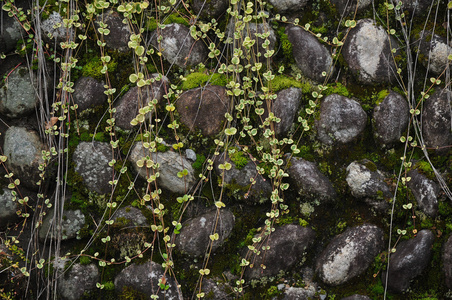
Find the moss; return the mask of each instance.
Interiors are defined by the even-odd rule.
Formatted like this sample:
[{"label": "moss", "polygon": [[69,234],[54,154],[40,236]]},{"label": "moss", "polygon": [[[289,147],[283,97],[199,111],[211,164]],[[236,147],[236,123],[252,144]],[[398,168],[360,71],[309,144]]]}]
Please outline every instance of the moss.
[{"label": "moss", "polygon": [[126,286],[124,286],[122,291],[119,295],[119,300],[142,300],[149,299],[149,296],[146,295],[133,289],[133,288]]},{"label": "moss", "polygon": [[432,167],[428,161],[426,161],[422,160],[415,163],[414,168],[418,170],[419,172],[423,174],[430,179],[436,178],[435,177],[435,175],[433,171]]},{"label": "moss", "polygon": [[207,158],[203,155],[202,154],[200,155],[197,154],[196,156],[196,160],[193,164],[192,167],[196,170],[202,170],[202,167],[206,159]]},{"label": "moss", "polygon": [[311,87],[308,83],[304,83],[300,82],[293,78],[283,75],[276,75],[274,79],[269,82],[270,90],[273,92],[277,92],[291,87],[300,88],[302,89],[303,93],[311,91]]},{"label": "moss", "polygon": [[183,90],[187,90],[203,86],[207,84],[214,85],[222,86],[226,86],[227,82],[227,78],[226,75],[222,74],[215,73],[213,74],[207,74],[200,72],[196,72],[188,75],[181,85],[180,88]]},{"label": "moss", "polygon": [[350,93],[346,87],[339,82],[337,82],[333,84],[329,84],[327,89],[326,90],[323,94],[326,96],[330,95],[331,94],[338,94],[345,97],[349,97],[350,95]]},{"label": "moss", "polygon": [[80,261],[79,261],[81,265],[87,265],[91,263],[91,258],[87,256],[80,256]]},{"label": "moss", "polygon": [[366,168],[370,170],[371,172],[375,172],[377,171],[377,167],[374,163],[370,161],[366,161],[365,164]]},{"label": "moss", "polygon": [[231,160],[235,165],[236,169],[240,170],[244,168],[248,163],[248,159],[242,151],[235,150],[237,151],[231,152],[229,153],[229,157]]},{"label": "moss", "polygon": [[[105,75],[106,74],[102,74],[103,64],[99,57],[93,57],[90,59],[83,65],[82,70],[82,76],[87,77],[91,77],[100,80],[104,79]],[[115,72],[118,65],[114,58],[107,64],[108,70],[108,72],[111,73]]]},{"label": "moss", "polygon": [[[190,26],[186,19],[182,17],[178,14],[174,13],[164,18],[163,23],[164,24],[166,25],[174,23],[180,24],[184,25],[188,27]],[[157,20],[153,17],[152,18],[148,18],[145,25],[146,30],[151,31],[157,30],[158,24]]]}]

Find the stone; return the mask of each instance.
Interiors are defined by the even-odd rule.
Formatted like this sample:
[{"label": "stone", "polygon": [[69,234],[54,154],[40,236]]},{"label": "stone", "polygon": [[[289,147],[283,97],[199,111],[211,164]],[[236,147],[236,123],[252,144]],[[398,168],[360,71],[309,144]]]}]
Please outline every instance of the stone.
[{"label": "stone", "polygon": [[103,35],[104,40],[107,46],[112,49],[125,53],[131,50],[128,45],[132,32],[129,23],[122,23],[123,17],[119,13],[113,10],[109,9],[100,14],[99,14],[94,23],[97,31],[100,27],[100,23],[107,25],[106,29],[110,30],[109,35]]},{"label": "stone", "polygon": [[[247,268],[245,272],[245,277],[251,279],[267,276],[267,277],[276,275],[281,271],[287,271],[300,261],[304,257],[305,253],[315,240],[315,232],[310,228],[300,226],[300,225],[289,224],[277,228],[269,236],[265,236],[263,231],[260,235],[262,239],[259,245],[271,246],[268,250],[262,250],[258,247],[261,251],[261,255],[255,256],[251,250],[249,260],[253,261],[254,267],[252,268]],[[262,263],[266,268],[264,269],[261,267]]]},{"label": "stone", "polygon": [[108,143],[93,141],[95,142],[80,142],[76,148],[73,155],[73,160],[75,164],[75,171],[83,178],[83,182],[90,191],[94,191],[100,194],[105,194],[111,192],[112,186],[107,182],[113,180],[113,170],[108,164],[112,157],[112,150],[110,144]]},{"label": "stone", "polygon": [[6,165],[8,168],[9,172],[14,173],[14,177],[20,179],[22,185],[33,190],[37,190],[40,186],[36,183],[41,180],[39,168],[40,165],[45,163],[42,157],[42,151],[47,149],[40,140],[38,134],[34,131],[29,130],[23,127],[19,127],[11,126],[5,133],[3,152],[7,157]]},{"label": "stone", "polygon": [[[194,170],[190,162],[186,158],[175,152],[171,151],[153,153],[149,153],[149,150],[145,149],[142,142],[137,142],[133,147],[128,159],[132,163],[135,170],[143,179],[147,179],[147,171],[150,177],[153,173],[153,169],[145,167],[145,163],[143,167],[138,166],[139,161],[143,158],[147,156],[151,157],[150,165],[159,164],[158,172],[161,174],[157,179],[159,186],[175,193],[184,194],[189,191],[196,181],[194,174]],[[178,173],[183,171],[184,169],[188,172],[185,176],[179,177]]]},{"label": "stone", "polygon": [[[150,85],[141,88],[137,86],[133,87],[125,93],[115,105],[116,112],[115,113],[115,125],[124,130],[131,130],[133,127],[131,123],[132,120],[137,117],[140,108],[142,108],[150,104],[152,100],[156,99],[158,104],[166,93],[169,83],[169,82],[166,76],[160,76],[155,73],[150,76],[154,81]],[[155,104],[154,107],[145,117],[149,118],[155,108]]]},{"label": "stone", "polygon": [[205,299],[212,299],[225,300],[234,299],[233,294],[229,295],[230,294],[226,291],[229,290],[227,289],[232,290],[228,285],[209,278],[204,278],[202,282],[202,292],[206,293],[205,294]]},{"label": "stone", "polygon": [[437,196],[441,190],[439,186],[434,181],[429,179],[425,176],[419,173],[418,170],[415,169],[408,172],[408,176],[412,179],[407,182],[407,186],[415,198],[419,208],[428,216],[434,218],[438,215],[438,201]]},{"label": "stone", "polygon": [[427,267],[430,261],[432,249],[431,248],[435,239],[435,235],[429,230],[425,229],[418,232],[414,238],[400,242],[396,248],[396,252],[391,255],[389,267],[387,271],[382,273],[382,282],[385,287],[387,277],[387,289],[398,294],[408,290],[411,280],[421,274],[423,270]]},{"label": "stone", "polygon": [[409,120],[409,107],[406,99],[399,94],[391,91],[388,96],[385,97],[383,101],[374,108],[373,117],[374,136],[377,142],[383,146],[389,145],[393,145],[400,142],[400,138],[403,132],[407,129]]},{"label": "stone", "polygon": [[[154,31],[151,38],[151,43],[164,57],[169,63],[174,64],[184,69],[195,66],[203,62],[207,59],[208,52],[206,46],[201,40],[197,41],[192,38],[189,28],[182,24],[172,23],[174,24],[165,25],[165,28]],[[158,44],[158,36],[162,36],[162,40]]]},{"label": "stone", "polygon": [[372,4],[372,0],[361,0],[357,1],[341,0],[331,0],[331,4],[335,5],[337,12],[340,16],[345,16],[356,13],[355,12],[355,11],[359,13],[360,12],[366,9]]},{"label": "stone", "polygon": [[84,293],[96,289],[96,284],[100,278],[98,269],[95,264],[83,265],[78,263],[73,265],[71,269],[64,276],[59,279],[58,283],[58,287],[59,299],[68,300],[76,300],[81,299]]},{"label": "stone", "polygon": [[213,136],[220,133],[226,120],[225,115],[229,110],[230,99],[227,95],[225,87],[212,85],[207,85],[206,87],[202,87],[189,90],[180,95],[180,97],[176,104],[177,110],[179,112],[181,121],[191,130],[200,130],[203,135],[208,136]]},{"label": "stone", "polygon": [[3,192],[0,196],[0,229],[4,229],[11,223],[15,223],[18,219],[16,212],[18,208],[18,204],[17,202],[13,202],[13,197],[10,190],[6,188],[2,188]]},{"label": "stone", "polygon": [[446,68],[450,65],[450,61],[448,57],[452,52],[452,47],[449,46],[446,39],[436,34],[432,34],[432,31],[423,30],[415,37],[419,36],[419,38],[414,41],[415,51],[419,52],[417,56],[419,61],[426,67],[431,74],[437,76],[444,72]]},{"label": "stone", "polygon": [[112,219],[116,221],[120,218],[121,219],[126,220],[128,226],[144,227],[148,226],[148,223],[146,218],[140,210],[136,208],[131,206],[127,206],[127,207],[120,208],[114,212]]},{"label": "stone", "polygon": [[305,287],[290,287],[285,290],[283,300],[303,300],[316,299],[316,295],[318,294],[316,286],[312,285],[308,285]]},{"label": "stone", "polygon": [[309,78],[322,83],[334,73],[334,64],[331,52],[323,45],[319,41],[317,37],[298,26],[288,26],[286,29],[286,33],[291,44],[292,42],[293,56],[297,65],[305,76],[309,77]]},{"label": "stone", "polygon": [[6,116],[12,118],[16,118],[26,116],[35,110],[37,103],[37,98],[35,89],[38,83],[36,77],[25,67],[19,67],[9,74],[7,79],[0,88],[0,112]]},{"label": "stone", "polygon": [[288,172],[290,181],[299,194],[309,199],[317,199],[323,202],[333,201],[336,197],[336,192],[329,179],[323,174],[320,171],[315,163],[299,158],[293,157],[288,164],[289,164]]},{"label": "stone", "polygon": [[21,25],[17,19],[13,17],[9,17],[6,12],[2,11],[0,14],[1,20],[0,43],[0,53],[6,54],[10,52],[15,49],[17,44],[23,37],[24,31]]},{"label": "stone", "polygon": [[[83,213],[79,210],[64,210],[63,214],[61,217],[61,240],[69,240],[77,237],[77,235],[82,228],[84,227],[85,223],[85,217]],[[52,210],[51,213],[47,214],[43,221],[39,231],[39,237],[40,241],[44,241],[50,239],[56,239],[58,234],[55,227],[58,222],[54,216],[54,210]]]},{"label": "stone", "polygon": [[446,286],[450,289],[452,289],[452,235],[450,235],[444,245],[443,250],[442,260],[443,262],[443,269],[445,276],[445,280]]},{"label": "stone", "polygon": [[343,300],[373,300],[367,296],[363,295],[354,294],[354,295],[340,299]]},{"label": "stone", "polygon": [[78,105],[78,110],[79,112],[93,107],[102,105],[106,103],[108,98],[104,93],[105,89],[102,82],[100,82],[91,77],[82,77],[78,79],[74,86],[74,92],[72,95],[74,103]]},{"label": "stone", "polygon": [[[114,281],[116,293],[121,293],[124,287],[129,287],[148,296],[153,295],[159,295],[158,299],[175,300],[182,300],[183,298],[182,294],[175,281],[160,265],[151,261],[141,264],[136,264],[134,263],[122,270],[116,277]],[[159,288],[159,280],[165,279],[165,283],[168,287],[167,291]]]},{"label": "stone", "polygon": [[49,16],[46,20],[42,21],[41,26],[42,33],[42,38],[48,42],[52,43],[56,43],[58,45],[63,42],[73,39],[74,33],[73,29],[65,27],[63,22],[63,18],[58,12],[54,11]]},{"label": "stone", "polygon": [[320,115],[320,119],[315,122],[316,126],[318,139],[323,143],[327,145],[332,145],[335,143],[339,143],[344,144],[350,142],[359,136],[364,131],[367,121],[367,115],[358,102],[356,101],[337,94],[331,94],[324,99],[321,103]]},{"label": "stone", "polygon": [[228,8],[229,4],[229,0],[208,0],[210,1],[202,0],[193,0],[192,8],[195,13],[200,18],[204,20],[209,21],[213,18],[217,19],[225,14]]},{"label": "stone", "polygon": [[197,257],[203,256],[209,248],[211,241],[210,236],[218,232],[218,240],[213,241],[211,251],[215,252],[231,234],[235,223],[235,218],[231,211],[227,209],[221,209],[219,217],[217,214],[217,209],[192,219],[185,221],[182,225],[180,232],[176,237],[176,248],[190,256]]},{"label": "stone", "polygon": [[288,13],[301,10],[305,7],[308,2],[308,0],[269,0],[269,2],[273,7],[274,10],[279,13]]},{"label": "stone", "polygon": [[328,245],[321,254],[316,263],[316,271],[320,279],[325,283],[329,285],[336,286],[340,285],[364,273],[374,260],[375,256],[384,248],[384,234],[382,230],[374,225],[368,224],[364,224],[359,226],[348,229],[341,234],[336,236]]},{"label": "stone", "polygon": [[191,149],[186,149],[185,152],[186,158],[191,161],[194,162],[197,160],[196,152]]},{"label": "stone", "polygon": [[287,89],[277,92],[277,96],[276,101],[273,102],[272,107],[272,111],[276,117],[281,119],[281,121],[275,124],[275,133],[278,135],[284,135],[288,133],[291,128],[295,117],[298,113],[302,96],[302,91],[298,88],[291,87]]},{"label": "stone", "polygon": [[452,138],[451,125],[452,119],[450,99],[452,99],[452,93],[446,89],[437,89],[428,99],[423,100],[422,121],[422,135],[424,142],[427,147],[436,148],[440,150],[439,152],[447,151],[449,149],[441,149],[441,147],[447,147],[452,144]]},{"label": "stone", "polygon": [[399,55],[399,53],[392,53],[391,48],[399,49],[398,41],[388,34],[384,28],[376,25],[374,20],[368,19],[362,19],[357,22],[356,28],[351,29],[344,44],[343,51],[343,56],[349,67],[349,69],[353,74],[359,83],[370,85],[385,84],[392,83],[396,78],[397,67],[394,62],[393,56]]},{"label": "stone", "polygon": [[[403,11],[407,10],[412,14],[416,15],[417,17],[419,16],[428,14],[432,5],[436,5],[435,3],[430,0],[403,0],[402,3],[403,3],[402,8]],[[434,10],[436,6],[433,6]]]}]

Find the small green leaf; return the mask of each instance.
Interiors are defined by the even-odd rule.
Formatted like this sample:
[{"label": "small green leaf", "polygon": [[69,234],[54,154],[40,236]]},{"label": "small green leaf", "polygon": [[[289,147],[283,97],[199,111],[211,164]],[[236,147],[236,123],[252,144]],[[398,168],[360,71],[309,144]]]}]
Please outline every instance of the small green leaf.
[{"label": "small green leaf", "polygon": [[236,128],[232,127],[225,129],[225,134],[229,136],[234,135],[236,134],[237,130]]}]

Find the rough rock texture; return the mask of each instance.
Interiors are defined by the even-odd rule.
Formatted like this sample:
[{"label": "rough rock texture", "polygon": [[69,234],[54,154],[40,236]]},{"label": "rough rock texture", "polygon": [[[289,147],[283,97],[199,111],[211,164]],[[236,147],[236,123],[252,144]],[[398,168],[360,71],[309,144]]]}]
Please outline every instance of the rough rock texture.
[{"label": "rough rock texture", "polygon": [[231,288],[226,286],[226,285],[209,278],[205,278],[203,279],[202,288],[202,292],[204,292],[206,296],[206,299],[210,299],[208,298],[222,300],[234,299],[234,294],[232,293],[228,293],[226,289],[232,290]]},{"label": "rough rock texture", "polygon": [[202,19],[209,21],[213,18],[217,19],[226,13],[226,11],[229,5],[229,0],[208,0],[210,1],[202,0],[193,0],[192,8],[195,13]]},{"label": "rough rock texture", "polygon": [[0,196],[0,229],[4,229],[8,224],[9,223],[14,223],[18,218],[16,212],[18,205],[17,201],[13,203],[13,197],[10,190],[6,188],[3,188],[3,192]]},{"label": "rough rock texture", "polygon": [[[160,186],[173,192],[182,194],[189,190],[195,182],[194,170],[191,165],[191,164],[185,157],[181,157],[178,153],[172,151],[152,153],[145,149],[142,142],[137,142],[133,147],[133,148],[128,159],[131,161],[135,170],[142,178],[147,179],[147,171],[149,172],[149,176],[153,176],[153,168],[146,169],[146,162],[143,167],[139,167],[136,163],[144,157],[150,156],[151,160],[149,166],[159,163],[158,171],[160,175],[157,179]],[[177,174],[185,169],[188,171],[187,175],[180,177]]]},{"label": "rough rock texture", "polygon": [[84,293],[96,288],[96,283],[99,282],[99,274],[98,269],[95,264],[84,265],[78,264],[74,264],[68,273],[58,281],[58,290],[60,299],[67,300],[76,300],[81,299]]},{"label": "rough rock texture", "polygon": [[[178,288],[173,278],[169,275],[164,273],[163,268],[159,264],[149,261],[143,264],[133,264],[123,269],[116,277],[114,281],[116,291],[120,294],[125,286],[130,287],[137,291],[149,296],[158,294],[159,299],[172,300],[183,300],[182,293]],[[159,281],[165,275],[166,283],[170,287],[165,291],[159,290]]]},{"label": "rough rock texture", "polygon": [[[207,59],[208,50],[202,41],[196,41],[191,37],[189,28],[181,24],[173,23],[175,24],[166,25],[164,29],[157,29],[152,35],[151,42],[154,47],[163,54],[163,55],[171,64],[175,64],[180,67],[185,69],[191,66],[195,66]],[[159,45],[157,41],[159,34],[163,37]]]},{"label": "rough rock texture", "polygon": [[290,166],[287,171],[291,182],[295,189],[297,189],[299,194],[310,199],[317,199],[321,201],[328,201],[336,199],[336,192],[329,179],[323,174],[320,171],[315,163],[299,158],[293,157],[289,163]]},{"label": "rough rock texture", "polygon": [[316,264],[316,271],[323,282],[330,285],[336,286],[342,284],[363,273],[370,265],[374,260],[375,256],[381,251],[384,245],[384,234],[382,230],[374,225],[365,224],[363,225],[348,229],[343,233],[333,238],[333,239],[319,257]]},{"label": "rough rock texture", "polygon": [[80,142],[73,154],[73,160],[75,164],[75,171],[83,178],[83,182],[89,190],[94,191],[100,194],[104,194],[111,191],[111,186],[108,182],[112,180],[112,169],[108,164],[112,157],[112,150],[110,144],[95,141],[93,142]]},{"label": "rough rock texture", "polygon": [[377,142],[383,146],[388,145],[392,145],[400,141],[400,138],[402,134],[407,128],[409,120],[409,107],[406,99],[399,94],[392,91],[388,96],[386,96],[382,102],[374,108],[373,117],[374,136]]},{"label": "rough rock texture", "polygon": [[213,253],[217,248],[221,246],[225,239],[228,238],[231,233],[235,223],[235,218],[231,211],[227,209],[221,209],[217,220],[217,210],[212,211],[195,218],[188,220],[182,224],[182,228],[176,238],[176,245],[178,249],[187,254],[194,257],[203,256],[207,251],[211,241],[210,236],[218,232],[218,239],[213,242],[212,249]]},{"label": "rough rock texture", "polygon": [[433,9],[434,11],[436,7],[436,3],[431,1],[432,0],[404,0],[402,8],[403,10],[407,10],[411,13],[416,15],[417,16],[429,14],[430,8],[433,4]]},{"label": "rough rock texture", "polygon": [[283,300],[303,300],[316,299],[317,291],[316,287],[312,285],[309,285],[305,287],[289,287],[289,288],[285,290],[285,292]]},{"label": "rough rock texture", "polygon": [[415,46],[419,51],[418,60],[434,75],[438,75],[442,73],[450,62],[448,58],[449,55],[452,54],[452,47],[449,46],[446,39],[436,34],[434,34],[430,31],[424,30],[426,31],[421,31],[418,35],[418,40],[415,40]]},{"label": "rough rock texture", "polygon": [[451,122],[452,122],[451,108],[450,99],[452,99],[452,95],[451,91],[438,89],[428,99],[424,100],[424,104],[422,114],[422,128],[423,138],[426,145],[428,147],[438,148],[450,145],[452,144]]},{"label": "rough rock texture", "polygon": [[392,55],[398,55],[391,53],[391,48],[399,48],[398,44],[396,40],[388,35],[385,29],[380,26],[376,26],[374,21],[370,19],[363,19],[358,21],[357,26],[350,31],[344,44],[343,53],[344,58],[353,74],[360,83],[372,85],[379,84],[389,83],[393,82],[396,77],[396,72],[397,68],[393,60]]},{"label": "rough rock texture", "polygon": [[169,83],[168,79],[164,75],[161,79],[157,74],[152,74],[151,77],[154,81],[148,86],[141,88],[136,86],[127,91],[115,105],[116,110],[115,117],[115,124],[119,127],[125,130],[131,130],[133,127],[130,122],[136,117],[139,112],[139,109],[144,107],[150,103],[154,99],[156,99],[158,104],[163,99]]},{"label": "rough rock texture", "polygon": [[59,13],[54,11],[48,18],[41,23],[41,29],[43,34],[43,38],[51,43],[55,43],[59,46],[61,42],[64,42],[70,38],[70,36],[74,34],[73,29],[69,29],[63,25],[63,17]]},{"label": "rough rock texture", "polygon": [[382,282],[384,286],[386,283],[386,276],[388,276],[388,290],[398,293],[406,291],[409,287],[411,280],[421,274],[430,261],[432,247],[435,237],[433,233],[429,230],[425,229],[420,231],[415,238],[400,242],[396,248],[396,252],[391,255],[389,268],[387,272],[382,272]]},{"label": "rough rock texture", "polygon": [[9,17],[6,12],[1,12],[2,16],[1,20],[0,43],[0,53],[7,53],[15,49],[18,41],[22,39],[22,34],[25,32],[17,19]]},{"label": "rough rock texture", "polygon": [[331,145],[336,142],[339,143],[347,143],[353,140],[364,131],[367,120],[367,116],[359,103],[354,100],[335,94],[331,94],[324,99],[321,104],[320,116],[320,120],[316,121],[316,126],[318,138],[323,144]]},{"label": "rough rock texture", "polygon": [[302,97],[302,93],[301,89],[292,87],[278,92],[277,95],[276,101],[274,101],[272,107],[272,111],[276,117],[281,119],[281,121],[275,125],[275,133],[278,135],[284,135],[291,129],[294,119],[298,112],[300,107],[300,102]]},{"label": "rough rock texture", "polygon": [[304,8],[308,2],[308,0],[269,0],[269,2],[273,7],[276,12],[281,13],[286,13],[296,11],[298,11]]},{"label": "rough rock texture", "polygon": [[[261,246],[270,246],[270,249],[261,252],[261,253],[258,257],[251,253],[251,259],[255,267],[246,269],[245,274],[246,278],[259,278],[265,276],[273,276],[277,274],[281,271],[287,271],[302,259],[308,247],[314,242],[315,236],[315,232],[310,228],[303,227],[299,225],[288,224],[277,228],[269,237],[262,234],[262,239],[257,249],[261,250]],[[264,269],[260,266],[263,264],[267,267]]]},{"label": "rough rock texture", "polygon": [[107,95],[104,94],[105,89],[102,83],[98,81],[91,77],[82,77],[75,82],[74,91],[73,95],[72,93],[74,103],[78,105],[78,112],[82,111],[86,109],[101,105],[107,102]]},{"label": "rough rock texture", "polygon": [[113,218],[112,219],[116,221],[120,218],[122,223],[128,223],[125,225],[130,226],[134,226],[141,227],[148,226],[148,223],[146,218],[140,210],[136,208],[131,206],[127,206],[119,209],[113,214]]},{"label": "rough rock texture", "polygon": [[450,289],[452,289],[452,235],[450,235],[444,245],[443,250],[443,254],[442,258],[443,264],[443,269],[445,276],[445,280],[446,286]]},{"label": "rough rock texture", "polygon": [[21,184],[35,191],[39,187],[36,183],[41,179],[39,175],[40,171],[38,169],[39,165],[44,163],[42,156],[42,151],[45,150],[45,146],[41,142],[37,133],[26,129],[27,128],[11,126],[6,132],[4,141],[3,152],[8,158],[6,164],[10,172],[13,172],[15,176],[19,178],[21,182]]},{"label": "rough rock texture", "polygon": [[364,198],[365,202],[374,207],[382,210],[388,208],[388,202],[384,201],[392,196],[388,186],[384,180],[385,178],[381,172],[377,170],[375,164],[366,159],[358,162],[354,161],[346,168],[347,174],[346,181],[350,189],[353,196],[359,198]]},{"label": "rough rock texture", "polygon": [[30,71],[25,67],[19,67],[10,73],[7,80],[0,88],[0,113],[1,113],[11,118],[15,118],[27,115],[34,111],[37,103],[37,99],[35,91],[35,87],[37,86],[37,81],[35,76],[32,81]]},{"label": "rough rock texture", "polygon": [[372,0],[361,0],[357,1],[343,0],[331,0],[331,4],[334,4],[339,15],[344,16],[354,13],[355,11],[360,12],[369,7],[372,2]]},{"label": "rough rock texture", "polygon": [[201,130],[202,134],[208,136],[213,136],[221,132],[225,119],[225,114],[228,110],[230,100],[226,93],[226,88],[221,86],[207,85],[206,87],[198,88],[189,90],[180,95],[180,97],[176,104],[182,122],[191,130]]},{"label": "rough rock texture", "polygon": [[437,217],[438,209],[438,203],[437,196],[440,191],[440,187],[434,181],[429,179],[420,173],[416,170],[409,170],[408,175],[412,179],[406,184],[414,196],[419,207],[425,214],[433,218]]},{"label": "rough rock texture", "polygon": [[[63,215],[61,218],[61,235],[62,240],[67,240],[75,238],[80,229],[82,229],[85,224],[85,217],[83,213],[79,210],[64,210]],[[55,224],[51,224],[56,221],[54,217],[54,210],[52,210],[51,213],[47,214],[43,221],[42,225],[39,231],[39,239],[42,241],[49,239],[57,238],[54,225]]]},{"label": "rough rock texture", "polygon": [[292,43],[293,55],[298,67],[300,68],[304,75],[312,79],[323,83],[326,77],[321,74],[325,71],[327,75],[331,75],[334,71],[333,60],[329,50],[319,42],[318,38],[314,36],[300,27],[296,26],[288,26],[286,29],[286,33],[290,42]]},{"label": "rough rock texture", "polygon": [[354,295],[340,299],[343,300],[373,300],[367,296],[355,294],[356,295]]},{"label": "rough rock texture", "polygon": [[130,49],[128,45],[132,31],[128,23],[122,23],[123,17],[119,13],[113,10],[108,10],[98,16],[95,23],[96,29],[100,28],[100,23],[104,23],[110,31],[109,35],[104,35],[104,39],[107,46],[112,49],[117,50],[121,52],[128,52]]}]

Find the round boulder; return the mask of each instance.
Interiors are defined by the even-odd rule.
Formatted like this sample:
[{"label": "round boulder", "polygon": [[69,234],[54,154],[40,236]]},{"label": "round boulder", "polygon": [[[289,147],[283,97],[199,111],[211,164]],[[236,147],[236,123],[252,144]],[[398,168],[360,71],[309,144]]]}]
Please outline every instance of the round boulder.
[{"label": "round boulder", "polygon": [[278,92],[277,95],[276,101],[273,102],[272,107],[272,111],[276,117],[281,119],[281,121],[275,125],[275,133],[278,135],[283,135],[287,133],[291,128],[293,124],[293,121],[299,110],[300,106],[300,102],[302,95],[301,89],[292,87]]},{"label": "round boulder", "polygon": [[96,25],[96,31],[101,28],[101,24],[106,25],[106,29],[110,30],[109,35],[103,35],[106,45],[110,48],[124,53],[129,51],[130,49],[128,45],[132,32],[128,22],[124,23],[122,22],[123,18],[119,13],[113,10],[106,10],[96,18],[95,27]]},{"label": "round boulder", "polygon": [[305,7],[308,2],[308,0],[269,0],[269,2],[273,7],[274,10],[279,13],[288,13],[301,10]]},{"label": "round boulder", "polygon": [[0,32],[0,53],[8,53],[16,48],[16,46],[19,40],[23,39],[23,35],[24,31],[20,23],[16,18],[7,16],[5,11],[0,12],[2,29]]},{"label": "round boulder", "polygon": [[74,264],[68,273],[58,281],[58,292],[61,299],[66,300],[76,300],[81,299],[84,293],[96,288],[96,284],[99,280],[99,274],[98,269],[95,264],[84,265],[78,264]]},{"label": "round boulder", "polygon": [[318,138],[323,144],[331,145],[335,143],[335,142],[344,144],[353,140],[364,131],[367,121],[367,115],[359,103],[354,100],[335,94],[331,94],[324,99],[321,104],[320,115],[320,119],[316,122],[316,126]]},{"label": "round boulder", "polygon": [[210,1],[202,0],[193,0],[192,6],[193,10],[201,19],[209,21],[213,18],[217,19],[226,13],[226,11],[229,5],[229,0],[208,0]]},{"label": "round boulder", "polygon": [[65,27],[63,21],[63,17],[59,13],[54,11],[48,18],[41,23],[41,29],[44,34],[43,37],[46,41],[56,42],[59,46],[61,42],[65,42],[71,38],[74,34],[73,29]]},{"label": "round boulder", "polygon": [[127,206],[119,209],[114,212],[112,219],[116,221],[119,219],[125,220],[127,226],[134,225],[132,226],[143,227],[148,226],[148,223],[146,218],[140,210],[136,208],[131,206]]},{"label": "round boulder", "polygon": [[449,46],[446,39],[434,33],[433,35],[431,31],[423,30],[419,34],[415,36],[419,38],[415,42],[415,47],[419,51],[418,60],[434,75],[438,75],[444,72],[448,65],[450,65],[450,61],[448,57],[452,52],[452,47]]},{"label": "round boulder", "polygon": [[[75,238],[79,232],[85,224],[85,217],[83,213],[79,210],[64,210],[63,215],[61,218],[61,240],[67,240]],[[58,222],[55,219],[54,214],[55,210],[52,210],[51,213],[47,214],[43,221],[39,231],[39,238],[42,242],[49,238],[52,239],[57,239],[57,231],[56,227]]]},{"label": "round boulder", "polygon": [[17,221],[18,217],[16,213],[18,207],[18,203],[14,201],[13,202],[13,197],[10,190],[6,188],[3,188],[3,194],[0,195],[0,229],[4,229],[9,223],[13,223]]},{"label": "round boulder", "polygon": [[105,89],[102,83],[98,81],[91,77],[83,77],[78,79],[74,87],[73,99],[74,103],[78,105],[78,111],[82,111],[87,109],[91,107],[102,105],[107,102],[107,95],[104,93]]},{"label": "round boulder", "polygon": [[429,179],[420,173],[416,169],[408,171],[408,176],[412,179],[407,182],[407,186],[410,190],[414,196],[419,207],[424,213],[430,217],[435,218],[438,212],[438,203],[437,196],[441,190],[439,186],[434,181]]}]

